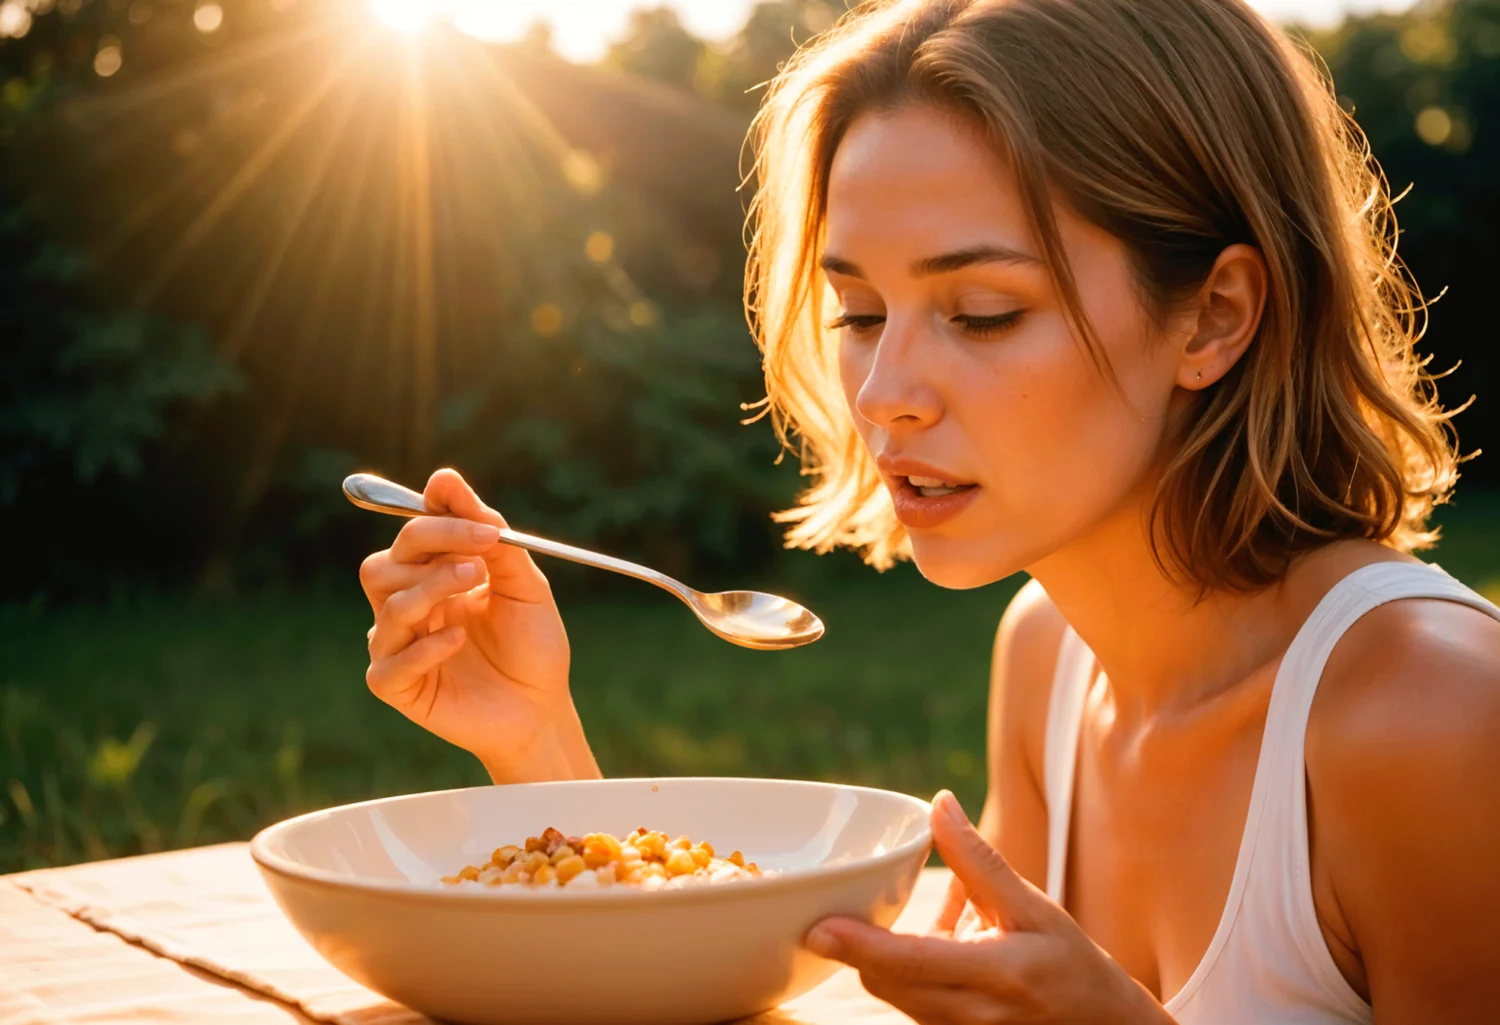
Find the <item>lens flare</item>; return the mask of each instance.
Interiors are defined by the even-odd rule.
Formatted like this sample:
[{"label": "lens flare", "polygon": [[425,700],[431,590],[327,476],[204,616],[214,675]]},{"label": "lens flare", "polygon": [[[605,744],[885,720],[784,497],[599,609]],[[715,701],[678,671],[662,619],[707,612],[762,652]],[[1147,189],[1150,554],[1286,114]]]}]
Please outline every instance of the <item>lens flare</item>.
[{"label": "lens flare", "polygon": [[404,32],[418,32],[428,27],[436,20],[440,13],[441,4],[440,0],[371,0],[371,8],[377,18],[391,28]]}]

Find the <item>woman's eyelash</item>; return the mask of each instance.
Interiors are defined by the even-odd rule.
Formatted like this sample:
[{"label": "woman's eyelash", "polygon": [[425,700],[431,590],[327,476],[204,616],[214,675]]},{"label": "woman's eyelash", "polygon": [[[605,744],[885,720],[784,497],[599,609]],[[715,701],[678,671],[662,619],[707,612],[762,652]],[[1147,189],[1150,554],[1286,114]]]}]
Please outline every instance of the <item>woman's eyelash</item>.
[{"label": "woman's eyelash", "polygon": [[956,315],[951,320],[970,333],[982,336],[997,334],[1015,325],[1025,311],[1015,310],[1001,314],[982,316]]},{"label": "woman's eyelash", "polygon": [[858,315],[845,313],[826,324],[827,330],[835,330],[852,327],[858,330],[868,330],[880,325],[885,319],[884,315]]},{"label": "woman's eyelash", "polygon": [[[969,333],[980,336],[986,336],[1000,333],[1016,324],[1024,311],[1016,310],[1000,314],[983,316],[957,315],[950,319]],[[885,321],[885,315],[874,315],[843,314],[826,324],[828,330],[852,328],[858,331],[873,330]]]}]

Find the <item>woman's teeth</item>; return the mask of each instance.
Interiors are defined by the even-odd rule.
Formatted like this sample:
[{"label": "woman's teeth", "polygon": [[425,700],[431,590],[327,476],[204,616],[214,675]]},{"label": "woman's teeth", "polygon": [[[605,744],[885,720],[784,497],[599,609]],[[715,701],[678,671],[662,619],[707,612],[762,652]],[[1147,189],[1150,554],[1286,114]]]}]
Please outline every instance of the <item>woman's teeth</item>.
[{"label": "woman's teeth", "polygon": [[939,497],[954,493],[968,485],[956,485],[939,479],[916,476],[908,476],[908,482],[913,487],[924,497]]}]

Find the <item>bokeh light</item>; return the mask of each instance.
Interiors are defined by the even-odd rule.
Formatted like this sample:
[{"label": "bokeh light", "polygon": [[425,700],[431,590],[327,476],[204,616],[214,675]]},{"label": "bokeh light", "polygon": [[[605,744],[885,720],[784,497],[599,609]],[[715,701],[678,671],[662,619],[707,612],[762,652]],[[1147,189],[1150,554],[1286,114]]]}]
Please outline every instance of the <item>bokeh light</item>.
[{"label": "bokeh light", "polygon": [[119,71],[123,62],[122,48],[118,42],[111,37],[105,37],[96,53],[93,64],[94,71],[101,77],[110,77]]},{"label": "bokeh light", "polygon": [[195,8],[193,18],[195,28],[201,33],[210,34],[219,30],[222,26],[224,19],[224,12],[222,7],[216,3],[211,2],[202,4]]},{"label": "bokeh light", "polygon": [[14,0],[8,0],[0,6],[0,38],[20,38],[26,35],[32,26],[32,15],[29,9]]},{"label": "bokeh light", "polygon": [[632,303],[629,309],[629,318],[631,323],[638,327],[648,327],[654,325],[658,319],[658,312],[656,306],[648,300],[642,299]]},{"label": "bokeh light", "polygon": [[533,331],[541,337],[549,337],[556,334],[561,328],[563,324],[563,312],[555,303],[543,303],[535,308],[532,312],[530,320]]},{"label": "bokeh light", "polygon": [[590,260],[597,263],[602,263],[608,261],[614,253],[614,239],[609,233],[602,231],[594,231],[587,238],[585,242],[585,253]]},{"label": "bokeh light", "polygon": [[1415,129],[1422,141],[1432,146],[1441,146],[1449,140],[1453,130],[1453,119],[1443,108],[1433,106],[1424,109],[1416,116]]},{"label": "bokeh light", "polygon": [[604,183],[603,169],[595,158],[587,152],[579,149],[571,149],[562,155],[560,167],[563,177],[574,190],[583,195],[592,195],[600,191]]}]

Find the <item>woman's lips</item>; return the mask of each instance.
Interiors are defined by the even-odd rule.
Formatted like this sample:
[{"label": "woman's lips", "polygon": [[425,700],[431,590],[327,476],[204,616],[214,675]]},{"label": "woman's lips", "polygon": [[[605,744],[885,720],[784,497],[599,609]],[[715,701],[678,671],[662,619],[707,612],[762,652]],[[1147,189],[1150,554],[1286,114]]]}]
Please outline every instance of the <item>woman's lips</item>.
[{"label": "woman's lips", "polygon": [[963,485],[951,493],[929,497],[924,495],[906,476],[896,476],[890,479],[894,510],[899,521],[909,529],[919,530],[936,528],[954,518],[977,499],[981,488],[978,484]]}]

